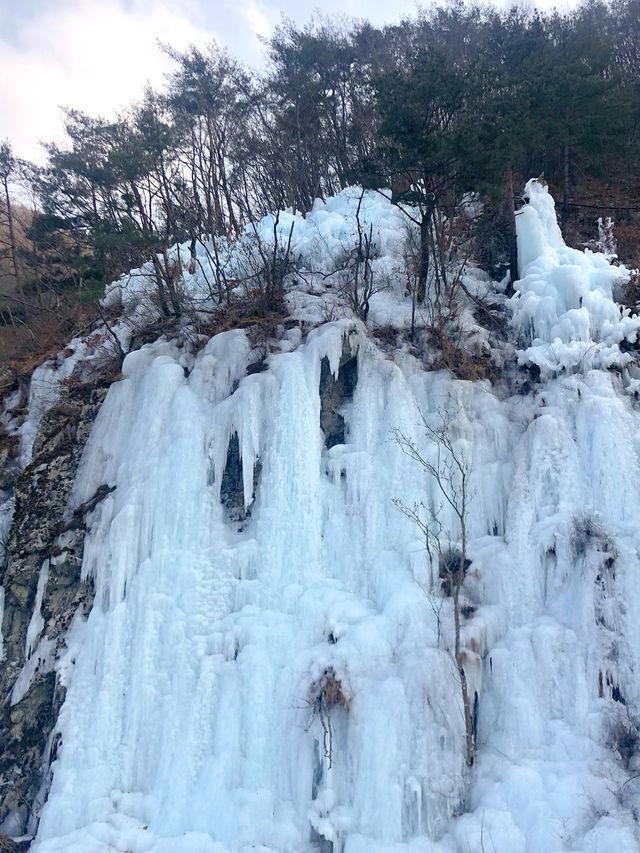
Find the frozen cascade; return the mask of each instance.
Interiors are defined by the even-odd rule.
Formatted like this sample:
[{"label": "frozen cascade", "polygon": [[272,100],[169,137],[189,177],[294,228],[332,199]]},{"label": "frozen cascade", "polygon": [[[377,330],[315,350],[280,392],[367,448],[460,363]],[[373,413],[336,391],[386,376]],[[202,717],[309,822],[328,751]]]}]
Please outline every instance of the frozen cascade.
[{"label": "frozen cascade", "polygon": [[596,368],[622,367],[633,359],[621,351],[619,345],[623,341],[634,342],[640,327],[640,318],[629,316],[629,308],[622,311],[612,299],[630,277],[627,269],[611,265],[612,256],[569,248],[564,242],[556,219],[554,202],[546,186],[532,179],[525,187],[525,200],[529,202],[516,216],[520,281],[516,282],[518,292],[511,301],[516,329],[522,338],[532,345],[519,355],[521,364],[535,364],[545,376],[556,375],[560,372]]},{"label": "frozen cascade", "polygon": [[[455,851],[627,853],[639,850],[640,838],[632,811],[633,767],[614,757],[611,739],[640,700],[635,664],[640,657],[638,414],[618,375],[572,362],[571,372],[547,378],[534,396],[499,399],[488,384],[454,381],[443,373],[425,372],[409,353],[386,359],[358,321],[343,320],[321,326],[290,351],[271,356],[266,371],[245,375],[250,348],[244,331],[224,332],[206,344],[188,377],[173,343],[156,343],[129,355],[97,418],[78,473],[73,501],[86,501],[104,482],[118,487],[94,510],[82,570],[95,577],[96,601],[87,621],[75,620],[59,670],[68,692],[57,724],[62,738],[34,850],[38,853],[206,853],[329,850],[338,853],[451,853]],[[426,592],[434,585],[417,530],[392,502],[439,504],[437,489],[391,437],[397,428],[435,462],[437,450],[423,435],[420,412],[430,421],[447,411],[454,443],[471,468],[470,567],[464,593],[476,610],[462,629],[471,690],[479,693],[479,757],[469,785],[464,763],[464,723],[451,648],[451,601]],[[552,346],[567,312],[592,311],[587,293],[598,293],[598,318],[588,317],[580,343],[617,348],[613,327],[620,322],[631,337],[633,320],[619,315],[600,256],[570,253],[550,221],[546,190],[530,184],[530,209],[521,219],[518,236],[525,261],[521,295],[513,304],[516,328],[524,316],[536,329],[530,350]],[[358,379],[352,399],[344,403],[346,441],[327,450],[320,427],[319,378],[323,357],[336,375],[345,349],[358,357]],[[218,498],[229,442],[236,433],[242,459],[244,500],[251,513],[241,524],[229,520]],[[330,735],[317,701],[322,686],[333,691]],[[453,517],[444,520],[455,539]],[[254,469],[260,471],[253,500]]]}]

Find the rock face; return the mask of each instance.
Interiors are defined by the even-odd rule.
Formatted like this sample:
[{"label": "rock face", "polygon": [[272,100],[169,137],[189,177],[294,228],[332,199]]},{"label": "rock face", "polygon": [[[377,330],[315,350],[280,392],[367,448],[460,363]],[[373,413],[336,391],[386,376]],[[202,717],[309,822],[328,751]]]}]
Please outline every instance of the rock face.
[{"label": "rock face", "polygon": [[[251,513],[250,506],[245,507],[244,500],[243,469],[238,434],[234,432],[229,442],[226,463],[221,482],[220,499],[226,510],[230,520],[234,522],[244,522]],[[257,488],[261,471],[261,463],[258,459],[254,468],[253,483],[253,500]]]},{"label": "rock face", "polygon": [[0,853],[21,853],[28,850],[30,845],[28,841],[16,842],[9,837],[1,833],[0,834]]},{"label": "rock face", "polygon": [[107,391],[106,385],[80,386],[69,390],[63,402],[49,411],[42,420],[34,446],[32,461],[14,483],[15,510],[0,577],[5,593],[4,615],[2,620],[3,658],[0,673],[0,830],[11,836],[35,831],[48,786],[48,766],[55,754],[54,727],[64,696],[64,688],[56,682],[55,661],[64,648],[65,633],[79,607],[86,613],[93,603],[92,581],[80,582],[86,514],[101,496],[83,507],[69,508],[68,503],[78,463],[93,422]]},{"label": "rock face", "polygon": [[320,418],[320,423],[325,439],[325,444],[328,449],[334,446],[345,442],[345,423],[344,418],[340,411],[341,406],[352,397],[358,378],[358,372],[357,357],[353,355],[346,345],[340,361],[337,379],[331,372],[328,359],[324,358],[321,363],[320,390],[321,409]]}]

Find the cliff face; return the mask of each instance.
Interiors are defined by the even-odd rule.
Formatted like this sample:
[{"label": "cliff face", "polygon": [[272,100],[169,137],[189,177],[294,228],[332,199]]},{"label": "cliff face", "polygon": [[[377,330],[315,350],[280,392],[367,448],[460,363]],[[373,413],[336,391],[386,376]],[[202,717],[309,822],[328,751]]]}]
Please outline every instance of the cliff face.
[{"label": "cliff face", "polygon": [[15,511],[6,546],[2,582],[4,590],[4,613],[2,622],[3,658],[0,673],[0,694],[4,699],[0,727],[0,825],[10,815],[4,828],[7,833],[18,835],[35,830],[48,788],[49,763],[55,756],[54,726],[65,692],[54,671],[54,664],[64,646],[65,636],[76,613],[89,612],[93,599],[92,580],[81,581],[81,570],[84,535],[84,517],[70,512],[69,499],[80,457],[95,418],[106,393],[106,388],[84,387],[68,390],[62,403],[48,411],[41,422],[33,448],[32,460],[16,480],[14,486]]},{"label": "cliff face", "polygon": [[[187,335],[159,339],[126,356],[120,379],[107,388],[76,387],[41,420],[32,459],[15,485],[15,512],[5,571],[2,802],[7,833],[36,832],[36,853],[241,853],[245,851],[349,853],[459,853],[486,848],[505,853],[636,851],[640,838],[634,786],[640,769],[640,587],[640,412],[637,400],[640,374],[632,356],[639,323],[615,306],[612,288],[626,275],[605,258],[565,247],[546,190],[530,184],[530,207],[520,218],[521,280],[513,300],[495,297],[510,315],[512,340],[498,342],[476,326],[471,333],[506,367],[496,383],[457,380],[444,371],[426,370],[419,343],[407,338],[409,308],[401,282],[372,298],[368,327],[351,317],[322,323],[328,293],[295,285],[286,298],[295,322],[274,330],[257,362],[250,330],[229,330],[192,346]],[[376,197],[362,215],[376,213],[381,245],[396,253],[397,220]],[[322,245],[349,226],[349,198],[334,201]],[[459,667],[467,685],[476,762],[470,767]],[[464,282],[468,291],[491,285],[475,273]],[[446,566],[466,551],[459,575]],[[461,510],[461,475],[469,500]]]}]

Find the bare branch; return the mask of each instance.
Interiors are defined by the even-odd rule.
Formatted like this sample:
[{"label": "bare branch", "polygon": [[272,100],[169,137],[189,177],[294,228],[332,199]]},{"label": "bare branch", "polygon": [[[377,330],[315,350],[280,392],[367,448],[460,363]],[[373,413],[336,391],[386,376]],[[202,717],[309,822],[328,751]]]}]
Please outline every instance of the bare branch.
[{"label": "bare branch", "polygon": [[[432,426],[421,413],[422,421],[426,436],[436,448],[436,461],[432,462],[421,453],[414,441],[398,429],[393,431],[394,438],[404,453],[415,462],[434,480],[443,502],[436,508],[420,503],[410,507],[397,498],[393,504],[408,518],[413,521],[424,536],[429,560],[433,562],[432,548],[438,557],[438,574],[443,579],[442,588],[452,597],[454,624],[454,658],[460,686],[465,725],[466,761],[469,768],[474,764],[476,752],[475,714],[469,691],[461,646],[461,620],[460,593],[468,563],[466,554],[467,532],[468,480],[468,464],[466,458],[454,445],[451,433],[453,417],[438,410],[439,426]],[[460,548],[456,551],[449,545],[444,547],[444,525],[441,518],[441,511],[445,504],[453,510],[460,527]],[[438,624],[438,638],[440,635],[440,612],[435,610]]]}]

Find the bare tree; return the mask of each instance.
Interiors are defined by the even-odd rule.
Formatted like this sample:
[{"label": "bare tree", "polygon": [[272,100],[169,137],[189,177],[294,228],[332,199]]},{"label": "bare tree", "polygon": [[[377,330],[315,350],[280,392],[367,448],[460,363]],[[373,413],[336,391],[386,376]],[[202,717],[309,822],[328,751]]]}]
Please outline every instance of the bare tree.
[{"label": "bare tree", "polygon": [[258,227],[258,223],[250,217],[250,231],[238,242],[237,247],[241,260],[241,266],[236,283],[243,283],[248,293],[253,291],[254,295],[258,296],[264,308],[269,310],[281,304],[287,279],[298,267],[299,259],[292,250],[292,243],[295,221],[292,221],[284,243],[283,239],[284,233],[280,228],[281,211],[277,210],[273,215],[272,236],[268,238]]},{"label": "bare tree", "polygon": [[16,286],[21,290],[21,278],[19,272],[17,258],[17,248],[15,235],[14,220],[10,191],[10,184],[17,164],[12,152],[9,142],[5,140],[0,146],[0,182],[2,186],[4,210],[9,238],[9,247],[13,273],[16,282]]},{"label": "bare tree", "polygon": [[343,244],[341,256],[333,269],[328,274],[321,274],[325,280],[335,275],[338,280],[340,292],[355,315],[366,322],[370,308],[370,300],[372,296],[390,287],[390,277],[374,270],[374,262],[379,256],[379,249],[373,238],[373,224],[366,225],[362,220],[361,213],[365,190],[361,188],[355,213],[356,233],[354,243]]},{"label": "bare tree", "polygon": [[[436,460],[432,461],[421,453],[416,443],[399,430],[394,430],[394,437],[403,452],[419,465],[435,482],[441,500],[436,507],[422,502],[411,507],[399,500],[393,501],[399,510],[416,524],[424,536],[431,565],[437,559],[443,592],[452,597],[454,628],[454,657],[459,679],[465,725],[466,747],[466,761],[469,768],[474,764],[476,752],[475,702],[470,699],[461,646],[461,613],[460,594],[469,562],[467,558],[467,524],[470,495],[469,488],[469,464],[463,453],[454,446],[451,432],[452,416],[438,411],[439,423],[434,427],[421,415],[427,437],[436,447]],[[443,509],[448,506],[452,511],[459,530],[459,539],[456,547],[447,533],[441,516]]]},{"label": "bare tree", "polygon": [[376,291],[372,264],[377,254],[377,248],[373,240],[373,226],[370,225],[368,231],[364,228],[360,218],[361,208],[365,190],[361,190],[356,211],[357,242],[347,267],[350,274],[346,286],[346,293],[351,307],[355,314],[366,321],[369,310],[369,299]]}]

